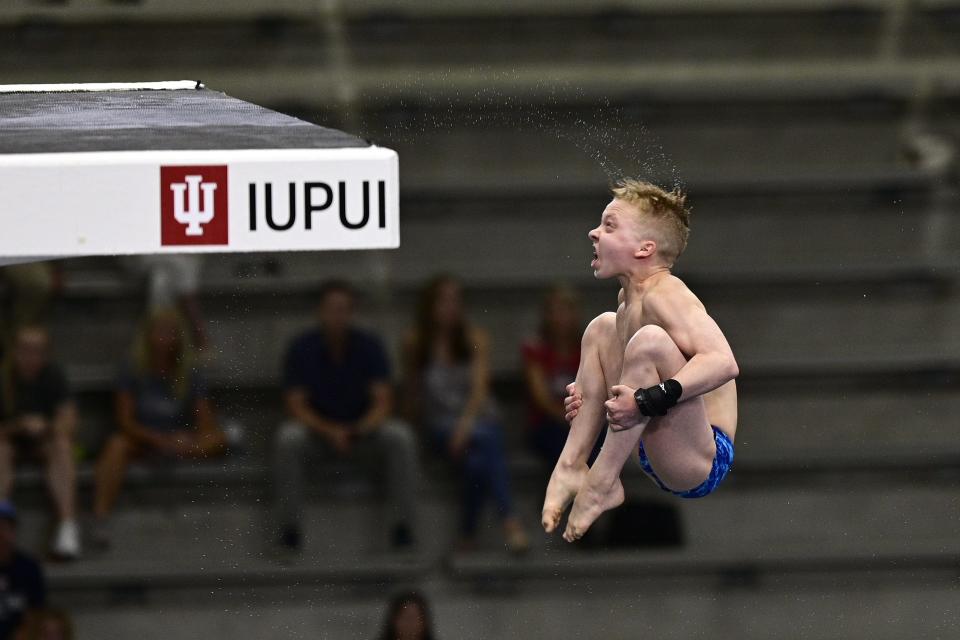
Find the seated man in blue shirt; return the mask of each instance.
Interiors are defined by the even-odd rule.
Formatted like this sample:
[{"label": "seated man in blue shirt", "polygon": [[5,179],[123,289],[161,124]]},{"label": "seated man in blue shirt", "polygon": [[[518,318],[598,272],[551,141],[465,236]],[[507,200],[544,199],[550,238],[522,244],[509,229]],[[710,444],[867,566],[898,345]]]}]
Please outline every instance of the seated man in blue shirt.
[{"label": "seated man in blue shirt", "polygon": [[309,449],[320,449],[323,454],[352,458],[375,458],[385,473],[391,517],[386,521],[395,549],[412,545],[412,526],[417,468],[415,440],[409,426],[391,417],[393,401],[388,358],[381,342],[376,336],[353,326],[354,292],[347,283],[329,282],[322,287],[319,296],[320,326],[296,338],[288,349],[284,364],[284,401],[289,420],[280,427],[276,437],[275,482],[281,529],[281,544],[291,550],[299,549],[301,542],[300,521],[303,501],[306,455]]}]

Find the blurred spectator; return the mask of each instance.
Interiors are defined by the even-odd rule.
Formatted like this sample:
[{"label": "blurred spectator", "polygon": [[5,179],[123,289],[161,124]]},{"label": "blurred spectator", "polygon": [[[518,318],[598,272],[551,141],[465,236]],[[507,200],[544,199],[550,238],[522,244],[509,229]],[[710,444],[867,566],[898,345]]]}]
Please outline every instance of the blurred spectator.
[{"label": "blurred spectator", "polygon": [[25,325],[16,332],[11,350],[0,366],[0,491],[4,499],[9,498],[13,489],[16,454],[46,460],[47,480],[59,522],[53,541],[52,554],[59,559],[73,559],[80,555],[80,538],[75,509],[76,499],[76,472],[74,454],[74,438],[77,421],[76,407],[69,394],[65,375],[59,367],[50,361],[48,332],[40,326]]},{"label": "blurred spectator", "polygon": [[46,600],[46,587],[44,575],[41,567],[35,560],[20,550],[17,544],[17,514],[13,504],[8,501],[0,501],[0,640],[5,640],[14,638],[25,617],[44,607]]},{"label": "blurred spectator", "polygon": [[52,298],[61,286],[61,272],[58,264],[54,262],[31,262],[6,266],[0,269],[0,277],[6,284],[8,293],[2,321],[0,325],[2,336],[1,352],[9,346],[17,329],[22,326],[45,324]]},{"label": "blurred spectator", "polygon": [[575,293],[569,288],[558,286],[550,290],[544,300],[538,334],[524,343],[522,349],[526,387],[528,396],[528,446],[552,469],[562,450],[570,427],[565,419],[563,399],[566,395],[565,386],[575,380],[579,365],[582,327],[578,300]]},{"label": "blurred spectator", "polygon": [[428,428],[434,445],[459,467],[463,475],[463,518],[461,524],[461,547],[468,548],[474,545],[481,510],[488,493],[492,495],[502,521],[508,547],[515,552],[525,551],[528,546],[527,536],[518,518],[514,515],[501,420],[490,391],[489,338],[486,333],[468,322],[465,316],[459,284],[452,277],[441,276],[430,282],[421,293],[415,329],[405,339],[405,398],[410,412]]},{"label": "blurred spectator", "polygon": [[115,398],[115,412],[118,429],[108,440],[97,464],[94,514],[96,519],[95,540],[100,547],[110,542],[106,526],[108,516],[118,496],[128,465],[133,458],[150,456],[156,459],[203,459],[225,453],[226,439],[217,421],[202,378],[195,365],[194,353],[189,337],[189,330],[181,315],[174,309],[166,308],[153,311],[136,337],[131,361],[122,368]]},{"label": "blurred spectator", "polygon": [[204,350],[207,345],[207,337],[198,297],[203,256],[191,254],[154,254],[129,257],[128,263],[136,274],[146,277],[147,304],[148,312],[158,309],[175,307],[182,313],[190,329],[191,341],[196,350]]},{"label": "blurred spectator", "polygon": [[379,337],[353,326],[355,294],[347,283],[329,282],[322,287],[319,296],[319,326],[296,338],[288,348],[284,363],[284,398],[289,420],[281,426],[276,435],[275,484],[281,531],[281,545],[290,550],[299,550],[301,542],[300,526],[307,452],[312,449],[329,458],[330,453],[353,460],[375,461],[384,469],[392,512],[388,524],[394,548],[411,546],[416,474],[418,470],[416,444],[410,428],[404,423],[391,417],[393,399],[388,358]]},{"label": "blurred spectator", "polygon": [[434,640],[436,636],[433,631],[429,607],[426,599],[420,592],[410,592],[395,595],[389,604],[381,635],[379,640]]},{"label": "blurred spectator", "polygon": [[47,608],[28,613],[25,620],[16,636],[16,640],[72,640],[74,636],[72,622],[68,614],[63,610],[50,608]]}]

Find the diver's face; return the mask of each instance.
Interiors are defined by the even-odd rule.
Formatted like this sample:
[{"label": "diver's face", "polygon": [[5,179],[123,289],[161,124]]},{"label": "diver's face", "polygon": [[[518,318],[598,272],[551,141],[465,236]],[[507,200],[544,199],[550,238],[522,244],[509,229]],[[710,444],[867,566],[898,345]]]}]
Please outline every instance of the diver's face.
[{"label": "diver's face", "polygon": [[601,279],[614,277],[625,274],[636,260],[641,234],[638,211],[631,205],[615,198],[607,205],[602,214],[600,224],[589,232],[588,236],[593,246],[594,252],[590,265],[594,272],[594,276]]}]

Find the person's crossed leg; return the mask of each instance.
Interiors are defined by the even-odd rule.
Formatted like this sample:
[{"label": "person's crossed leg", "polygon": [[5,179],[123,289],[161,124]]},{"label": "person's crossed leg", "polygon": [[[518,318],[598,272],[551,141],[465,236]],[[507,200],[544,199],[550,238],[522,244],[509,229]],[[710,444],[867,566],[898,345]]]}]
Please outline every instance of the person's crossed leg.
[{"label": "person's crossed leg", "polygon": [[[578,540],[603,512],[620,505],[625,497],[619,475],[628,458],[637,452],[641,438],[651,465],[662,483],[677,493],[699,486],[710,475],[716,450],[712,428],[707,418],[703,398],[696,397],[676,405],[666,416],[643,419],[633,427],[625,428],[610,420],[613,401],[609,401],[602,406],[605,418],[610,421],[605,443],[596,461],[587,474],[573,504],[564,536],[567,541]],[[628,343],[624,354],[619,386],[612,387],[611,396],[629,393],[633,403],[632,390],[656,385],[673,377],[686,363],[686,359],[666,331],[655,325],[646,325],[636,332]],[[591,403],[595,405],[598,398],[584,394],[581,412]],[[590,407],[587,412],[597,412],[596,407]]]},{"label": "person's crossed leg", "polygon": [[[637,451],[641,438],[653,469],[664,484],[674,491],[682,491],[700,485],[710,475],[716,448],[702,398],[698,397],[680,403],[666,416],[642,419],[640,423],[626,429],[615,423],[609,426],[604,446],[592,468],[587,468],[587,459],[600,430],[608,421],[608,399],[615,394],[653,385],[670,378],[686,364],[686,359],[664,330],[654,325],[644,326],[631,338],[623,355],[619,358],[620,340],[617,334],[615,313],[606,313],[595,319],[584,333],[581,364],[575,384],[575,393],[580,399],[563,452],[548,485],[543,511],[543,526],[548,533],[556,529],[566,507],[574,502],[564,536],[568,541],[578,540],[602,513],[622,504],[624,496],[619,476],[628,458]],[[621,386],[607,385],[618,378]]]},{"label": "person's crossed leg", "polygon": [[581,360],[575,383],[577,391],[583,398],[577,414],[570,421],[570,430],[562,452],[549,481],[542,512],[542,524],[549,534],[556,529],[565,510],[575,498],[588,474],[587,462],[601,430],[606,423],[604,403],[610,395],[607,380],[614,381],[619,378],[623,350],[619,348],[615,313],[609,312],[596,317],[586,328],[581,342]]}]

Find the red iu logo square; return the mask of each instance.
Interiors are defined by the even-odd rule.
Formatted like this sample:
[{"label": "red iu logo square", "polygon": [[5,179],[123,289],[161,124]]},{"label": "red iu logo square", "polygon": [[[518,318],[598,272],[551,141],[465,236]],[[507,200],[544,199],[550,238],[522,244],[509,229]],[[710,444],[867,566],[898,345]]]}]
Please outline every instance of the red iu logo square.
[{"label": "red iu logo square", "polygon": [[227,166],[160,166],[161,225],[161,245],[228,245],[228,195]]}]

